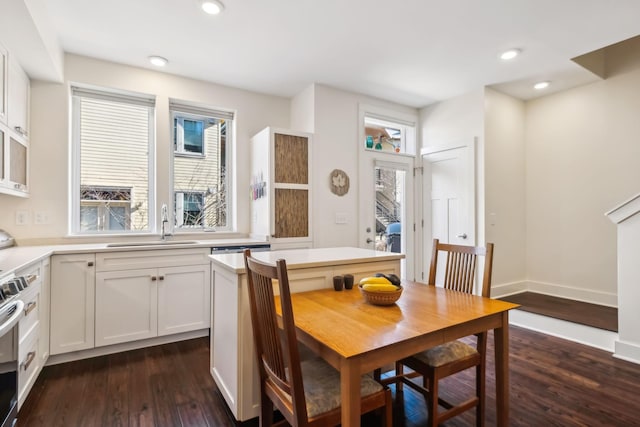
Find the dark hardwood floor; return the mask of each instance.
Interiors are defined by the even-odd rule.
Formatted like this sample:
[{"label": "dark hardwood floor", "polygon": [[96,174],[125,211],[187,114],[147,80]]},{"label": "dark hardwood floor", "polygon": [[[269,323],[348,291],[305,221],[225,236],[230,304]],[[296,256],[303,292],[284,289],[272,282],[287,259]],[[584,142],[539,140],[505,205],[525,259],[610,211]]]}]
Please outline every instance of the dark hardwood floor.
[{"label": "dark hardwood floor", "polygon": [[618,332],[618,312],[617,308],[588,303],[531,292],[520,293],[500,298],[502,300],[514,303],[521,305],[520,310],[526,311],[597,328],[614,332]]},{"label": "dark hardwood floor", "polygon": [[[209,357],[208,338],[202,338],[74,362],[45,367],[19,414],[18,426],[211,426],[231,426],[236,425],[209,373],[208,367]],[[607,352],[517,327],[511,327],[510,358],[511,401],[510,426],[640,426],[640,366],[614,358]],[[416,427],[425,425],[427,416],[423,398],[406,387],[401,400],[395,394],[394,427]],[[473,388],[473,372],[464,372],[460,376],[443,380],[441,390],[444,397],[451,399],[459,398]],[[495,396],[492,337],[490,336],[487,384],[487,426],[495,426]],[[469,412],[442,425],[452,427],[476,425],[474,414]],[[363,419],[363,426],[379,426],[379,420],[372,414]],[[245,423],[253,427],[257,422]]]}]

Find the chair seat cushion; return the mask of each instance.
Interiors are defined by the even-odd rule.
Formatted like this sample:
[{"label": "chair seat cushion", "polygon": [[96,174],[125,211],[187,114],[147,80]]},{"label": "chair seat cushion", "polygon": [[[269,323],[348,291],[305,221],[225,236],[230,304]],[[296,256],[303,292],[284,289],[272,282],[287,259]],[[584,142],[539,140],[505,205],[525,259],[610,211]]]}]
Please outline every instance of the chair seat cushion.
[{"label": "chair seat cushion", "polygon": [[[322,359],[315,358],[301,362],[301,366],[308,417],[314,417],[339,407],[341,403],[340,388],[340,373]],[[361,381],[361,396],[367,396],[380,391],[384,388],[369,375],[363,375]]]},{"label": "chair seat cushion", "polygon": [[440,345],[423,352],[417,354],[412,357],[430,366],[438,367],[454,361],[477,353],[477,351],[474,347],[459,341],[452,341]]}]

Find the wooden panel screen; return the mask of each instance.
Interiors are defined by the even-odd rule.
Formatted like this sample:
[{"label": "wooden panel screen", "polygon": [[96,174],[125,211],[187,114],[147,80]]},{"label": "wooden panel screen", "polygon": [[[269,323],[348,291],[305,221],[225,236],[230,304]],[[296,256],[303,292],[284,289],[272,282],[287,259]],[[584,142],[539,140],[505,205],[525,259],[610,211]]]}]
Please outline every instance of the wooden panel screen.
[{"label": "wooden panel screen", "polygon": [[308,184],[308,139],[304,137],[280,134],[275,134],[274,149],[274,168],[275,182],[280,183]]},{"label": "wooden panel screen", "polygon": [[275,189],[275,238],[298,237],[307,237],[309,220],[308,215],[308,190],[280,189]]}]

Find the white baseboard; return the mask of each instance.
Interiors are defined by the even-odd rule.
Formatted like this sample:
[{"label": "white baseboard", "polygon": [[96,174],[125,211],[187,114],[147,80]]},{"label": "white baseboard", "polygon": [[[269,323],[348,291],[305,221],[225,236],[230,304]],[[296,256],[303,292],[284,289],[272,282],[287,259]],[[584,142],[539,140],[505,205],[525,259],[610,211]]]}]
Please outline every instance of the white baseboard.
[{"label": "white baseboard", "polygon": [[492,298],[499,298],[527,291],[589,303],[612,307],[618,307],[617,294],[613,293],[582,289],[569,286],[556,284],[532,281],[523,281],[501,284],[492,286],[492,290],[491,294]]},{"label": "white baseboard", "polygon": [[507,296],[524,292],[528,290],[528,283],[524,281],[519,282],[515,282],[507,283],[496,285],[491,285],[491,297],[495,299],[505,297]]},{"label": "white baseboard", "polygon": [[[536,314],[516,309],[509,312],[509,322],[510,324],[572,341],[611,352],[613,352],[618,342],[618,334],[614,332],[608,331]],[[640,359],[640,351],[638,355]]]},{"label": "white baseboard", "polygon": [[640,345],[636,343],[633,343],[621,341],[615,341],[615,348],[614,357],[631,362],[638,364],[640,364]]},{"label": "white baseboard", "polygon": [[207,336],[209,335],[209,328],[200,330],[153,338],[141,340],[101,347],[50,356],[44,366],[46,366],[69,362],[99,356],[159,345]]}]

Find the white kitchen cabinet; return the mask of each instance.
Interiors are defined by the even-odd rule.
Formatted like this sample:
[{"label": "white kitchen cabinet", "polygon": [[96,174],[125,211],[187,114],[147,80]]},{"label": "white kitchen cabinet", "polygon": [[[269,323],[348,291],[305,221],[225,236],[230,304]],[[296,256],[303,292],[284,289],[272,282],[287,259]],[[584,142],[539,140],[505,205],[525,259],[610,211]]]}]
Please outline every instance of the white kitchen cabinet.
[{"label": "white kitchen cabinet", "polygon": [[8,112],[7,121],[11,130],[24,139],[28,139],[29,127],[29,112],[30,90],[30,81],[27,75],[16,61],[10,61],[8,69]]},{"label": "white kitchen cabinet", "polygon": [[94,348],[95,302],[95,254],[82,254],[54,255],[51,260],[50,343],[50,354],[53,355]]},{"label": "white kitchen cabinet", "polygon": [[157,268],[96,273],[96,347],[155,337],[157,333],[157,287],[156,283],[159,278]]},{"label": "white kitchen cabinet", "polygon": [[251,237],[270,240],[273,248],[312,247],[311,226],[312,222],[311,195],[311,151],[312,134],[268,127],[251,138],[252,171],[251,182]]},{"label": "white kitchen cabinet", "polygon": [[96,293],[96,347],[209,328],[210,323],[210,270],[208,256],[209,250],[199,248],[170,251],[111,252],[97,254]]},{"label": "white kitchen cabinet", "polygon": [[46,258],[42,263],[41,277],[42,277],[40,296],[41,305],[40,308],[40,337],[39,341],[40,351],[40,355],[43,367],[49,357],[50,333],[50,307],[51,287],[50,264],[50,258]]},{"label": "white kitchen cabinet", "polygon": [[210,327],[211,286],[210,275],[210,266],[208,262],[207,264],[192,266],[167,267],[158,270],[163,280],[158,281],[158,335],[160,336],[208,328]]},{"label": "white kitchen cabinet", "polygon": [[19,368],[18,373],[18,407],[22,405],[47,360],[49,351],[43,347],[42,343],[48,343],[49,332],[48,309],[48,297],[45,282],[48,278],[45,272],[45,264],[48,269],[49,262],[39,261],[16,272],[16,276],[28,278],[29,286],[21,292],[19,298],[24,302],[24,315],[19,322],[18,355]]}]

